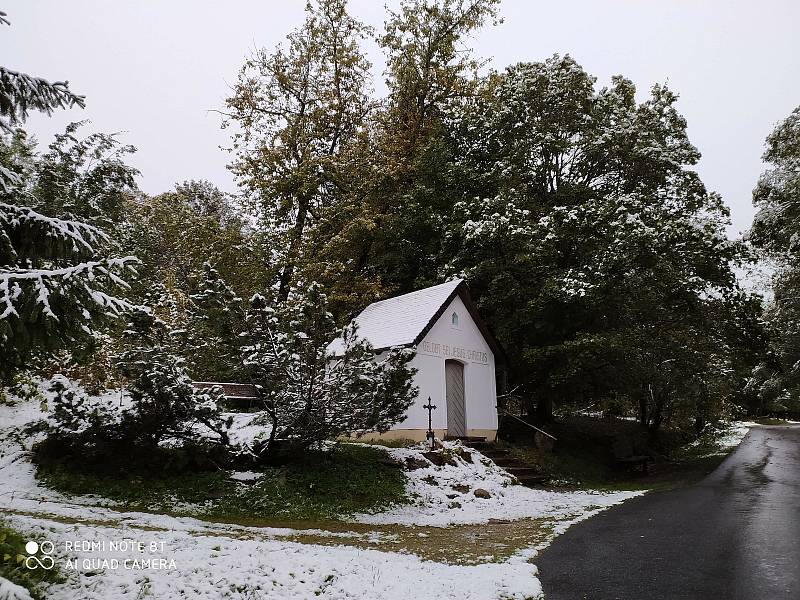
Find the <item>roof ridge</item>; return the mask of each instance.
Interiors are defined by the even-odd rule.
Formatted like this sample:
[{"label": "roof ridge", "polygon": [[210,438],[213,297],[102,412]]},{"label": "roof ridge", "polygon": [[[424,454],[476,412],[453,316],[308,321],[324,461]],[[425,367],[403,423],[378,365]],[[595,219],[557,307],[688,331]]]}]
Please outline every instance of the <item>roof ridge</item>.
[{"label": "roof ridge", "polygon": [[[352,320],[359,326],[358,335],[369,341],[376,350],[397,346],[405,346],[413,344],[422,331],[426,330],[440,313],[449,299],[453,297],[464,282],[462,278],[454,278],[443,283],[371,303]],[[329,344],[329,349],[335,349],[342,344],[341,336]]]},{"label": "roof ridge", "polygon": [[403,294],[375,301],[369,304],[365,309],[377,304],[381,304],[387,302],[400,300],[413,295],[421,294],[424,292],[429,292],[434,289],[454,282],[461,283],[465,281],[460,278],[454,278],[438,284]]}]

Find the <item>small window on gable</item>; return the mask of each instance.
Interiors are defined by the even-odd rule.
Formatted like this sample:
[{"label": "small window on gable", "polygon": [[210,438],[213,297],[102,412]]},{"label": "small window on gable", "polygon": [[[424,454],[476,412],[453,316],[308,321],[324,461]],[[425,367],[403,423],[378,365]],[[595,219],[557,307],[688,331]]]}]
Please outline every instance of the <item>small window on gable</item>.
[{"label": "small window on gable", "polygon": [[451,316],[451,322],[453,327],[458,327],[459,325],[459,317],[457,313],[453,312]]}]

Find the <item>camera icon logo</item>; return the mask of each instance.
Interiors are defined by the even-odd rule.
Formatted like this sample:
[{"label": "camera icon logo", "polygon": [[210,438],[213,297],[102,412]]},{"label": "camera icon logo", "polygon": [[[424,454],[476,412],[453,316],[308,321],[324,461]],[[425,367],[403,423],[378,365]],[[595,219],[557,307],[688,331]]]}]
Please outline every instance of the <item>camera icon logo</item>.
[{"label": "camera icon logo", "polygon": [[[51,555],[54,550],[54,545],[51,541],[47,540],[40,544],[34,541],[27,542],[25,546],[25,550],[28,555],[24,560],[26,568],[33,570],[40,568],[48,570],[54,568],[55,561]],[[41,551],[42,557],[36,556]]]}]

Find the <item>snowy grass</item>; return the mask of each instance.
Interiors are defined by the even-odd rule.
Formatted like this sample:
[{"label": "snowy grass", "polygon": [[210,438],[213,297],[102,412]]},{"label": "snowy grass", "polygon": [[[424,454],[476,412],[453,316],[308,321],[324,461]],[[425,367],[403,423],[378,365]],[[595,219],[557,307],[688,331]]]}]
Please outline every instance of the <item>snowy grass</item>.
[{"label": "snowy grass", "polygon": [[[37,600],[45,598],[42,594],[38,593],[38,587],[43,584],[63,581],[60,569],[28,569],[23,561],[28,555],[25,547],[28,539],[19,532],[7,525],[4,521],[0,520],[0,600],[17,597],[24,598],[25,596],[13,586],[24,588],[25,593]],[[11,590],[4,595],[3,585]],[[41,552],[37,552],[33,555],[39,558],[43,556]],[[4,580],[12,584],[2,584]],[[14,591],[14,596],[9,592]]]},{"label": "snowy grass", "polygon": [[758,426],[758,423],[752,422],[734,421],[721,423],[720,425],[708,425],[697,439],[683,448],[678,457],[683,460],[725,456],[739,444],[753,426]]},{"label": "snowy grass", "polygon": [[[515,520],[529,518],[544,518],[569,521],[589,515],[642,493],[637,491],[613,492],[582,491],[565,493],[524,487],[516,484],[512,476],[476,451],[462,446],[457,442],[444,442],[445,449],[449,450],[455,464],[440,466],[433,465],[408,472],[407,494],[412,503],[396,506],[389,510],[376,513],[357,515],[356,520],[363,523],[385,524],[422,525],[443,527],[456,524],[474,524],[487,523],[491,519]],[[402,462],[410,458],[419,458],[424,448],[418,447],[386,450],[396,460]],[[476,489],[488,492],[489,498],[475,496]]]},{"label": "snowy grass", "polygon": [[[490,563],[471,566],[441,564],[398,553],[342,547],[325,547],[268,539],[197,535],[181,530],[149,532],[127,527],[107,527],[87,525],[67,525],[19,516],[15,521],[22,528],[56,540],[64,548],[63,540],[111,541],[123,539],[158,542],[158,552],[72,550],[67,556],[77,563],[67,582],[49,588],[50,597],[62,600],[102,600],[126,597],[136,598],[259,599],[306,600],[310,598],[404,600],[408,598],[454,598],[472,600],[536,598],[541,592],[535,567],[520,558],[501,564]],[[174,568],[128,568],[134,560],[161,557],[174,562]],[[97,566],[101,560],[110,561],[105,569]],[[67,553],[59,560],[66,561]],[[114,568],[114,558],[119,566]]]}]

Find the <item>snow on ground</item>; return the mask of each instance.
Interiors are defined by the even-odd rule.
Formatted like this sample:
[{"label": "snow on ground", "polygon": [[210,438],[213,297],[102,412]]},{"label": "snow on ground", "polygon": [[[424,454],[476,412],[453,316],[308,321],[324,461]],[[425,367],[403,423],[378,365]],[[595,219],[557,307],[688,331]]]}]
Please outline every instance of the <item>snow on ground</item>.
[{"label": "snow on ground", "polygon": [[9,581],[1,576],[0,579],[0,600],[32,600],[32,598],[26,589]]},{"label": "snow on ground", "polygon": [[[422,560],[412,555],[335,546],[327,547],[272,540],[239,539],[225,536],[189,535],[184,531],[150,532],[126,528],[47,523],[28,517],[14,517],[14,525],[55,541],[57,557],[67,541],[76,542],[77,549],[66,553],[75,563],[77,568],[65,567],[65,555],[57,561],[70,579],[64,584],[51,588],[52,598],[91,600],[130,597],[221,599],[307,599],[311,598],[404,600],[411,597],[425,599],[452,598],[482,600],[496,598],[520,599],[536,597],[542,592],[533,566],[523,560],[467,566],[448,565]],[[112,543],[122,540],[143,543],[144,551],[135,543],[126,543],[122,549],[109,550]],[[105,543],[105,548],[81,547],[81,542]],[[89,576],[84,573],[105,569],[105,573]]]},{"label": "snow on ground", "polygon": [[723,452],[727,452],[739,445],[749,431],[751,427],[759,425],[753,422],[741,422],[737,421],[730,424],[730,426],[726,432],[717,441],[721,451]]},{"label": "snow on ground", "polygon": [[[444,442],[445,449],[450,451],[455,465],[431,466],[407,472],[407,492],[413,504],[399,506],[381,513],[356,515],[355,519],[361,523],[443,526],[455,524],[481,524],[493,519],[551,518],[562,520],[570,520],[591,514],[644,492],[559,492],[529,488],[514,484],[515,479],[503,469],[473,450],[462,446],[457,442]],[[420,457],[422,448],[389,449],[392,458],[401,462]],[[477,488],[487,491],[492,497],[482,499],[473,493]],[[462,494],[456,490],[463,486],[469,489]]]},{"label": "snow on ground", "polygon": [[[505,561],[473,565],[445,564],[422,559],[412,554],[341,546],[306,544],[284,539],[299,532],[288,528],[252,527],[206,522],[199,519],[115,510],[113,501],[90,496],[69,497],[39,485],[28,453],[33,440],[20,433],[24,425],[44,417],[41,402],[35,400],[0,406],[0,515],[18,529],[55,543],[55,556],[69,580],[51,587],[47,596],[56,600],[86,600],[122,597],[280,599],[321,598],[359,600],[420,598],[425,599],[520,599],[538,597],[541,592],[534,565],[529,562],[537,548],[522,552]],[[455,457],[456,464],[408,471],[408,490],[414,500],[412,505],[398,506],[384,513],[357,516],[361,523],[444,526],[457,523],[483,523],[492,518],[513,519],[541,517],[559,519],[554,528],[558,534],[572,523],[635,494],[630,493],[552,492],[515,486],[510,475],[474,451],[447,443]],[[65,547],[67,541],[109,544],[122,539],[145,543],[164,542],[156,554],[130,549],[116,551]],[[361,533],[303,530],[305,534],[333,537],[382,537],[382,532]],[[422,449],[386,449],[397,460],[420,455]],[[484,500],[473,495],[476,488],[485,489],[491,497]],[[242,472],[232,475],[245,480],[258,474]],[[241,419],[247,435],[255,433],[245,419]],[[454,492],[452,485],[468,486],[465,493]],[[66,567],[66,559],[76,560],[76,568]],[[118,564],[96,562],[101,560],[117,559]]]},{"label": "snow on ground", "polygon": [[754,422],[735,421],[724,424],[721,429],[710,426],[696,439],[686,447],[709,446],[710,450],[702,455],[708,457],[728,454],[734,448],[739,444],[748,433],[750,428],[760,424]]},{"label": "snow on ground", "polygon": [[239,471],[230,473],[230,479],[235,481],[248,482],[254,482],[261,478],[265,474],[251,471]]},{"label": "snow on ground", "polygon": [[[249,527],[205,522],[195,519],[112,510],[111,503],[87,496],[68,497],[38,485],[28,455],[30,441],[14,436],[11,431],[42,416],[39,401],[0,407],[0,513],[13,527],[54,543],[57,562],[68,578],[67,583],[52,585],[47,596],[56,600],[88,600],[127,597],[183,598],[286,599],[322,598],[363,600],[419,598],[518,599],[537,597],[541,591],[534,566],[520,557],[507,562],[475,565],[448,565],[420,559],[413,555],[341,546],[303,544],[279,539],[297,532],[288,528]],[[110,543],[122,540],[158,544],[158,553],[141,552],[132,544],[124,551],[110,551]],[[66,542],[105,544],[105,548],[82,548],[79,543],[67,550]],[[351,534],[313,530],[314,535],[346,536]],[[75,560],[75,568],[65,560]]]}]

